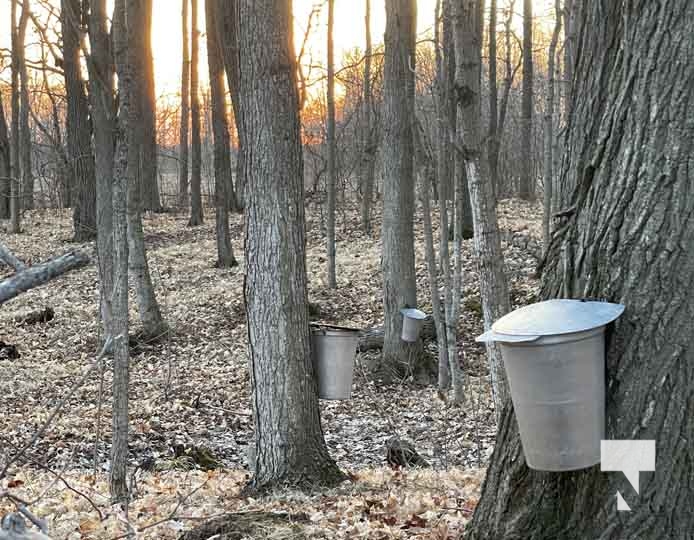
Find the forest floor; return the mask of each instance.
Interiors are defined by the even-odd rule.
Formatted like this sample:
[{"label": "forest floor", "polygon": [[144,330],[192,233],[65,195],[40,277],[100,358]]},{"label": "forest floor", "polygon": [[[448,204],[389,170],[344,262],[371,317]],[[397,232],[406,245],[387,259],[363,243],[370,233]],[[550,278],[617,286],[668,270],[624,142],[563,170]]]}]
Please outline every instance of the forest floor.
[{"label": "forest floor", "polygon": [[[212,213],[202,227],[188,228],[186,214],[146,215],[145,226],[150,268],[164,316],[173,330],[165,340],[133,350],[130,401],[132,469],[147,463],[154,471],[136,470],[137,491],[128,516],[142,539],[175,538],[207,517],[229,512],[289,511],[289,522],[260,524],[248,537],[261,538],[453,538],[471,516],[493,445],[495,424],[484,351],[473,339],[483,331],[472,241],[465,241],[462,308],[459,324],[460,361],[465,375],[466,403],[456,408],[440,398],[434,386],[423,387],[406,380],[389,386],[370,379],[362,369],[364,356],[358,356],[352,400],[321,403],[323,427],[330,452],[352,479],[340,488],[314,495],[287,493],[257,500],[237,496],[248,477],[246,451],[252,428],[246,355],[246,329],[243,302],[243,238],[241,216],[232,216],[232,236],[240,268],[214,269],[216,254]],[[0,360],[0,466],[30,439],[78,378],[93,363],[99,341],[97,272],[93,264],[7,302],[0,311],[0,340],[17,346],[20,358]],[[36,444],[0,484],[28,500],[40,500],[31,508],[47,520],[53,539],[112,538],[124,532],[123,517],[108,505],[108,453],[110,437],[110,359],[106,359],[103,384],[104,402],[99,415],[99,371],[95,370]],[[307,210],[307,262],[310,301],[320,307],[320,321],[363,328],[382,324],[380,240],[361,233],[356,208],[340,212],[337,219],[337,290],[328,289],[320,211]],[[534,275],[541,235],[541,206],[508,199],[500,204],[499,215],[513,307],[535,301],[538,285]],[[45,210],[25,214],[23,235],[3,235],[3,239],[23,261],[36,263],[72,249],[85,249],[94,255],[94,244],[70,244],[71,224],[68,212]],[[385,467],[385,442],[394,435],[409,439],[433,467],[424,471],[394,471]],[[417,293],[423,310],[431,312],[422,223],[416,218]],[[23,315],[49,306],[56,312],[52,321],[35,324],[22,323]],[[215,470],[204,471],[190,463],[189,454],[209,450]],[[184,456],[174,456],[175,447],[184,448]],[[134,301],[130,320],[138,321]],[[0,515],[9,510],[0,500]],[[436,342],[426,345],[435,355]],[[373,229],[381,229],[378,214]]]}]

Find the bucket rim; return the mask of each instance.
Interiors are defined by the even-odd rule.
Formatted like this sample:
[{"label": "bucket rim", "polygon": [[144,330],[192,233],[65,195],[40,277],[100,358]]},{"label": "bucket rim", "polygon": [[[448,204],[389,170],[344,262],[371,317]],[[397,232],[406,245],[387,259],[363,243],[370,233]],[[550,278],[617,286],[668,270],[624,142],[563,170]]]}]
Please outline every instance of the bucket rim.
[{"label": "bucket rim", "polygon": [[416,320],[422,320],[426,319],[427,315],[426,313],[416,308],[403,308],[399,310],[401,314],[408,318]]},{"label": "bucket rim", "polygon": [[310,330],[312,333],[316,333],[329,331],[333,331],[358,334],[362,332],[362,329],[331,324],[329,323],[324,323],[311,322],[309,325]]}]

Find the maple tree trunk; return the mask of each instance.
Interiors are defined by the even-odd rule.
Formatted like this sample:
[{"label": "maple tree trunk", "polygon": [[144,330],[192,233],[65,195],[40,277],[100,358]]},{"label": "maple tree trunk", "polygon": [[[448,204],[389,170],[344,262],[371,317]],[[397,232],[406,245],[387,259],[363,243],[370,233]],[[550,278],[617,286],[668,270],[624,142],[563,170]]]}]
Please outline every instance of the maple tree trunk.
[{"label": "maple tree trunk", "polygon": [[224,64],[221,56],[220,43],[217,31],[216,19],[219,15],[216,9],[217,2],[210,0],[206,0],[205,5],[207,36],[207,51],[212,113],[212,125],[214,141],[213,152],[215,188],[216,221],[217,267],[226,268],[237,265],[232,248],[229,227],[229,206],[236,207],[233,189],[232,174],[230,156],[230,142],[226,114],[224,84]]},{"label": "maple tree trunk", "polygon": [[533,23],[532,0],[524,0],[523,9],[523,69],[522,92],[521,119],[521,170],[519,190],[519,196],[523,199],[529,200],[534,198],[534,183],[533,175],[534,167],[532,138],[533,134],[532,115],[533,109],[533,52],[532,29]]},{"label": "maple tree trunk", "polygon": [[371,212],[375,179],[375,167],[377,147],[376,134],[377,127],[374,118],[372,84],[372,52],[371,19],[371,5],[370,0],[365,0],[365,29],[366,41],[363,82],[363,138],[363,149],[361,161],[361,183],[362,187],[361,218],[362,228],[365,233],[370,234],[372,230],[371,219]]},{"label": "maple tree trunk", "polygon": [[[475,232],[474,239],[475,256],[479,271],[481,300],[485,329],[489,329],[494,322],[510,310],[510,302],[498,227],[495,196],[493,187],[481,167],[484,147],[481,140],[481,99],[480,92],[482,35],[480,22],[482,6],[481,0],[457,0],[454,16],[454,29],[456,53],[456,88],[458,97],[459,153],[465,164]],[[509,395],[500,349],[497,344],[488,344],[487,349],[496,415],[499,415]]]},{"label": "maple tree trunk", "polygon": [[253,150],[247,154],[246,227],[246,275],[244,290],[248,330],[253,409],[255,425],[255,473],[251,486],[258,489],[290,484],[308,488],[337,483],[345,478],[328,453],[322,430],[310,347],[305,252],[304,180],[299,118],[295,57],[293,49],[291,3],[272,0],[239,0],[240,77],[240,92],[244,126],[249,140],[254,141]]},{"label": "maple tree trunk", "polygon": [[[694,276],[694,253],[688,244],[694,236],[694,199],[692,195],[694,142],[694,39],[688,22],[694,18],[694,4],[686,0],[664,2],[590,3],[582,9],[574,97],[560,180],[574,186],[570,202],[576,206],[566,225],[553,236],[543,274],[542,297],[595,298],[624,304],[626,309],[606,342],[606,439],[655,439],[656,449],[655,472],[641,472],[639,496],[621,472],[603,473],[599,466],[568,473],[550,473],[527,469],[511,407],[504,411],[483,492],[468,533],[470,539],[524,538],[581,540],[690,538],[694,527],[691,499],[694,465],[691,436],[694,432],[694,385],[694,346],[692,341],[694,297],[686,292]],[[631,508],[630,512],[617,511],[617,490]]]},{"label": "maple tree trunk", "polygon": [[383,119],[384,139],[389,142],[383,148],[383,189],[382,258],[385,337],[383,351],[384,376],[399,377],[412,371],[420,351],[420,343],[409,344],[401,339],[402,319],[401,308],[417,306],[416,290],[413,222],[414,206],[414,181],[413,158],[414,154],[413,121],[415,116],[414,101],[415,32],[416,24],[416,3],[412,0],[386,0],[386,16]]},{"label": "maple tree trunk", "polygon": [[96,238],[96,194],[94,157],[91,143],[92,131],[89,115],[89,104],[81,74],[79,33],[82,16],[81,4],[79,0],[61,0],[61,23],[63,40],[63,62],[67,107],[66,125],[68,158],[70,164],[69,171],[72,177],[69,182],[68,201],[72,201],[73,215],[74,241],[80,242]]},{"label": "maple tree trunk", "polygon": [[190,87],[191,113],[191,163],[190,196],[191,210],[189,222],[189,227],[203,224],[203,213],[201,191],[201,124],[198,79],[199,53],[198,5],[198,0],[191,0],[191,64]]},{"label": "maple tree trunk", "polygon": [[89,39],[91,46],[90,62],[88,62],[89,76],[89,96],[93,126],[95,162],[96,195],[97,248],[98,262],[101,318],[104,337],[111,335],[111,308],[113,285],[113,190],[116,119],[114,96],[114,68],[110,38],[107,26],[108,17],[107,13],[106,0],[91,0],[88,24]]},{"label": "maple tree trunk", "polygon": [[336,279],[336,271],[335,216],[337,175],[336,162],[335,118],[334,73],[333,29],[334,25],[334,0],[328,0],[327,57],[327,117],[326,121],[327,129],[326,143],[328,148],[327,170],[327,205],[326,228],[327,259],[328,269],[327,273],[328,279],[328,287],[334,290],[337,286]]},{"label": "maple tree trunk", "polygon": [[34,206],[34,180],[32,172],[31,147],[31,134],[29,122],[30,110],[30,104],[28,88],[29,83],[25,55],[25,43],[26,31],[29,18],[29,8],[28,3],[22,5],[17,33],[17,43],[19,47],[16,54],[17,58],[16,68],[19,73],[19,122],[18,126],[19,132],[19,161],[21,173],[21,186],[22,198],[21,209],[32,210]]},{"label": "maple tree trunk", "polygon": [[11,150],[8,132],[8,128],[3,105],[2,100],[0,100],[0,219],[8,219],[10,216],[11,172]]},{"label": "maple tree trunk", "polygon": [[190,115],[190,73],[191,67],[189,47],[189,35],[188,22],[189,0],[182,0],[182,52],[181,85],[181,114],[179,140],[179,204],[183,207],[187,207],[189,200],[188,192],[189,180],[189,137]]}]

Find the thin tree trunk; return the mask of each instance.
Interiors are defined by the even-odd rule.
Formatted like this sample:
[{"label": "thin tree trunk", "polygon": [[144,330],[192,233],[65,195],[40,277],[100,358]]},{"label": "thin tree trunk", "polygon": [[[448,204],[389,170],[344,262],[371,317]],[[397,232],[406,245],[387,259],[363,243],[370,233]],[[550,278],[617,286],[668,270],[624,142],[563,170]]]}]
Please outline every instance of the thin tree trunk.
[{"label": "thin tree trunk", "polygon": [[113,406],[110,481],[111,499],[127,508],[129,498],[129,489],[127,481],[129,392],[128,287],[128,192],[132,183],[128,176],[139,174],[139,147],[133,136],[137,134],[137,129],[131,123],[139,108],[132,91],[134,79],[133,72],[135,61],[136,23],[126,28],[126,21],[132,21],[135,14],[131,4],[138,0],[115,0],[113,27],[114,55],[117,67],[120,101],[120,108],[113,182],[113,279],[112,326],[114,345]]},{"label": "thin tree trunk", "polygon": [[142,194],[141,199],[141,205],[143,209],[158,212],[162,211],[162,206],[159,193],[158,178],[158,159],[156,121],[156,97],[152,45],[152,18],[153,0],[140,0],[140,8],[144,20],[142,26],[142,37],[143,41],[141,61],[142,83],[141,99],[142,115],[141,119],[143,132],[142,133],[140,190]]},{"label": "thin tree trunk", "polygon": [[533,130],[532,123],[533,101],[533,53],[532,48],[533,44],[532,31],[533,22],[532,5],[532,0],[524,0],[523,19],[523,74],[521,116],[521,169],[519,195],[522,199],[529,200],[534,198],[533,159]]},{"label": "thin tree trunk", "polygon": [[89,116],[89,104],[81,74],[80,53],[80,27],[82,19],[81,4],[79,0],[61,0],[61,22],[63,41],[63,66],[67,105],[66,127],[69,168],[72,177],[69,183],[69,200],[73,201],[73,217],[74,241],[81,242],[93,239],[96,235],[96,201],[95,164],[91,141],[92,137],[92,128]]},{"label": "thin tree trunk", "polygon": [[554,114],[555,76],[555,59],[558,40],[561,29],[561,9],[560,0],[555,0],[555,24],[548,52],[548,83],[544,121],[544,152],[543,161],[544,195],[543,232],[543,249],[546,250],[551,236],[552,190],[554,181],[553,166],[553,154],[554,136],[553,132]]},{"label": "thin tree trunk", "polygon": [[113,218],[114,150],[115,150],[116,114],[114,99],[114,66],[111,47],[111,39],[108,32],[106,0],[91,0],[88,26],[91,53],[87,63],[89,71],[89,96],[93,123],[96,183],[97,250],[100,287],[100,310],[104,338],[114,335],[111,325],[114,275]]},{"label": "thin tree trunk", "polygon": [[244,290],[249,340],[249,358],[252,381],[255,430],[255,473],[251,486],[260,489],[289,484],[309,488],[337,483],[345,478],[328,453],[321,426],[316,383],[314,376],[309,335],[307,285],[305,258],[303,175],[295,59],[292,36],[291,2],[277,2],[273,0],[239,0],[240,76],[240,93],[244,125],[249,140],[254,141],[253,150],[247,155],[246,228],[247,264]]},{"label": "thin tree trunk", "polygon": [[361,220],[363,231],[367,234],[372,233],[371,214],[375,177],[375,161],[377,146],[375,134],[376,124],[374,120],[372,82],[372,53],[371,18],[371,0],[365,0],[365,27],[366,41],[363,83],[363,107],[364,121],[363,150],[361,160],[361,181],[362,187]]},{"label": "thin tree trunk", "polygon": [[[450,20],[446,20],[450,10],[450,0],[437,0],[435,10],[435,54],[437,74],[436,79],[436,102],[437,124],[436,153],[436,183],[438,187],[440,213],[447,212],[447,186],[450,182],[450,153],[449,124],[452,116],[448,113],[449,107],[448,82],[449,72],[448,67],[451,44]],[[437,331],[438,353],[438,389],[442,392],[449,388],[451,382],[445,324],[445,314],[439,310],[446,307],[441,305],[438,288],[433,241],[430,206],[430,194],[425,184],[423,197],[425,234],[428,267],[431,287],[433,314]],[[443,266],[443,249],[448,250],[447,226],[440,230],[440,259]],[[441,32],[442,26],[447,27],[448,32]],[[431,235],[431,254],[428,244]],[[439,20],[444,21],[440,25]]]},{"label": "thin tree trunk", "polygon": [[[456,86],[458,98],[458,121],[461,126],[458,153],[464,158],[470,194],[475,232],[474,243],[480,281],[480,288],[485,329],[491,328],[492,323],[511,310],[497,221],[495,196],[489,179],[483,177],[481,166],[483,147],[480,134],[481,114],[480,93],[482,36],[479,21],[481,6],[480,0],[458,0],[454,17],[456,57]],[[499,347],[492,344],[487,348],[496,414],[500,414],[508,398],[508,388]]]},{"label": "thin tree trunk", "polygon": [[216,232],[218,258],[215,266],[221,268],[227,268],[237,265],[232,248],[229,227],[229,201],[232,201],[232,207],[236,207],[233,186],[230,156],[230,144],[224,95],[224,67],[217,30],[216,19],[220,16],[216,9],[217,0],[206,0],[205,5],[207,36],[207,54],[210,85],[214,144],[213,156],[215,177]]},{"label": "thin tree trunk", "polygon": [[328,166],[327,185],[327,214],[326,219],[327,239],[328,288],[337,289],[336,274],[335,213],[337,173],[336,166],[335,112],[334,79],[334,62],[333,39],[334,15],[334,0],[328,0],[327,57],[327,117],[326,121],[327,127]]},{"label": "thin tree trunk", "polygon": [[201,191],[201,124],[198,81],[199,49],[198,8],[198,0],[191,0],[191,74],[190,78],[191,122],[191,156],[192,160],[191,181],[191,210],[189,226],[196,226],[203,224],[203,213]]},{"label": "thin tree trunk", "polygon": [[488,160],[489,178],[496,196],[499,185],[498,170],[499,138],[498,129],[498,95],[497,70],[497,0],[490,0],[490,12],[488,36],[488,49],[489,57],[488,61],[489,71],[489,119],[488,150]]},{"label": "thin tree trunk", "polygon": [[179,205],[183,207],[187,207],[189,202],[188,190],[189,180],[189,164],[188,162],[190,114],[190,77],[191,67],[189,45],[189,27],[188,22],[189,0],[182,0],[182,48],[181,103],[181,114],[179,144]]},{"label": "thin tree trunk", "polygon": [[[694,527],[691,499],[694,465],[691,440],[694,429],[694,348],[693,297],[687,290],[694,277],[694,253],[688,244],[694,236],[694,200],[692,196],[694,148],[694,38],[689,21],[694,20],[694,4],[686,0],[662,2],[586,3],[581,11],[573,106],[561,174],[562,185],[576,186],[570,197],[575,206],[565,228],[553,236],[542,277],[542,297],[595,298],[626,305],[625,313],[609,333],[606,345],[606,439],[655,440],[656,452],[655,472],[640,475],[638,495],[622,472],[602,472],[598,466],[565,474],[528,470],[511,407],[504,411],[483,492],[468,532],[471,539],[521,538],[583,540],[636,539],[649,540],[690,538]],[[632,510],[627,512],[617,510],[617,491]]]},{"label": "thin tree trunk", "polygon": [[11,147],[8,134],[9,132],[7,124],[2,100],[0,100],[0,219],[8,219],[10,216],[11,176]]},{"label": "thin tree trunk", "polygon": [[236,0],[217,0],[217,28],[227,79],[233,110],[238,143],[236,167],[236,186],[235,190],[236,200],[236,210],[240,211],[244,208],[245,186],[245,177],[244,154],[246,145],[242,119],[243,112],[240,105],[239,92],[239,77],[238,6]]},{"label": "thin tree trunk", "polygon": [[413,221],[414,206],[413,141],[415,41],[416,17],[416,3],[412,0],[386,0],[385,60],[384,73],[384,116],[383,120],[384,136],[388,143],[383,150],[384,180],[383,196],[384,200],[382,234],[383,253],[382,257],[385,331],[383,354],[383,364],[386,369],[384,376],[398,377],[412,372],[418,355],[419,344],[409,344],[401,339],[402,321],[401,308],[416,306],[416,290]]},{"label": "thin tree trunk", "polygon": [[20,84],[19,131],[19,149],[21,169],[22,195],[22,208],[29,210],[34,208],[34,178],[32,172],[31,147],[32,145],[29,121],[30,113],[30,103],[28,89],[29,83],[25,57],[25,44],[26,30],[30,13],[30,8],[28,3],[23,3],[18,28],[18,44],[21,45],[17,55]]},{"label": "thin tree trunk", "polygon": [[11,233],[20,233],[21,191],[20,180],[21,176],[19,122],[20,96],[20,86],[19,77],[21,56],[24,46],[23,39],[20,43],[17,22],[17,2],[11,1],[11,43],[12,52],[11,67],[11,172],[10,209]]}]

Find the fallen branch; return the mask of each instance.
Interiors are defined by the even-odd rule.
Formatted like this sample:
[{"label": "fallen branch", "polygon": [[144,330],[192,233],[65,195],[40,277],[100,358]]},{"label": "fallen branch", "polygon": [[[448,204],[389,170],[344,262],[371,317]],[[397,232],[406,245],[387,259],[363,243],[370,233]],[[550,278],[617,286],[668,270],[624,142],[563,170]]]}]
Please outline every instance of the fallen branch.
[{"label": "fallen branch", "polygon": [[44,263],[29,267],[0,282],[0,304],[4,303],[20,294],[38,286],[42,285],[59,276],[74,269],[82,267],[88,264],[89,258],[85,253],[79,252],[71,252],[50,260]]},{"label": "fallen branch", "polygon": [[[361,352],[383,348],[384,338],[384,329],[381,325],[380,327],[375,327],[362,331],[359,338],[358,349]],[[434,321],[432,316],[428,316],[424,321],[420,336],[424,340],[436,339],[436,331]]]},{"label": "fallen branch", "polygon": [[0,242],[0,261],[13,268],[17,272],[23,271],[26,267],[23,262],[18,259],[11,251],[7,246]]}]

